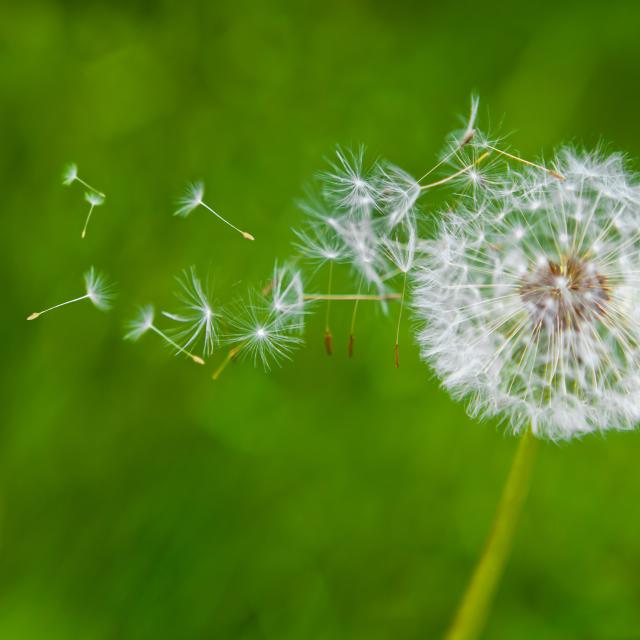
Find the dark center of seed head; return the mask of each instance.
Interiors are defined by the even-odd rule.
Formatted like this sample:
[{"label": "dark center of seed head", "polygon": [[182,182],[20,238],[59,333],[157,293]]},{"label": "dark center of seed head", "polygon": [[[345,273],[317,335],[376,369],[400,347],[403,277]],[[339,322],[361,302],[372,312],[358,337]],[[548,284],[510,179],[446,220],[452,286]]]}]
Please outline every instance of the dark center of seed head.
[{"label": "dark center of seed head", "polygon": [[606,276],[599,273],[594,263],[584,258],[569,257],[556,262],[547,259],[540,261],[536,267],[523,277],[520,283],[519,293],[529,312],[536,332],[544,330],[557,332],[567,329],[579,331],[584,323],[594,321],[605,314],[607,303],[610,298]]}]

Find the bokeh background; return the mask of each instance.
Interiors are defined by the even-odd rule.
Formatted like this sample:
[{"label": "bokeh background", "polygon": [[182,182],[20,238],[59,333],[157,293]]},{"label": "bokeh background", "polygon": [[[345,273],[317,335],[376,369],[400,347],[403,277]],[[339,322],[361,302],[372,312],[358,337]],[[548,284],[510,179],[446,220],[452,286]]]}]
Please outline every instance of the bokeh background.
[{"label": "bokeh background", "polygon": [[[214,275],[218,299],[225,301],[268,276],[274,258],[289,255],[290,228],[301,220],[294,201],[336,144],[366,143],[373,156],[385,156],[417,175],[430,167],[473,89],[481,94],[484,123],[502,123],[511,143],[531,158],[569,140],[639,154],[640,8],[618,2],[453,3],[328,0],[324,2],[141,2],[35,2],[25,0],[0,7],[0,281],[2,296],[0,467],[0,637],[14,640],[130,638],[364,640],[433,638],[445,629],[483,543],[516,443],[492,423],[477,425],[440,390],[412,344],[410,322],[402,327],[402,368],[392,368],[394,322],[371,309],[360,312],[355,359],[346,358],[349,312],[335,305],[336,356],[323,355],[321,317],[311,320],[306,347],[291,362],[267,375],[248,364],[231,366],[216,384],[203,369],[171,356],[152,335],[135,344],[122,342],[122,325],[138,303],[170,304],[174,275],[192,263]],[[486,631],[486,639],[627,639],[640,637],[640,433],[613,434],[567,445],[544,445],[512,557]],[[106,315],[85,304],[65,308],[33,323],[23,321],[29,312],[79,293],[83,270],[94,263],[119,283],[118,305]],[[205,214],[182,220],[171,217],[172,205],[188,180],[204,178],[211,202],[256,235],[256,243],[246,243]],[[59,174],[68,161],[78,162],[82,176],[109,194],[106,205],[96,211],[85,242],[78,237],[86,211],[80,188],[63,189]]]}]

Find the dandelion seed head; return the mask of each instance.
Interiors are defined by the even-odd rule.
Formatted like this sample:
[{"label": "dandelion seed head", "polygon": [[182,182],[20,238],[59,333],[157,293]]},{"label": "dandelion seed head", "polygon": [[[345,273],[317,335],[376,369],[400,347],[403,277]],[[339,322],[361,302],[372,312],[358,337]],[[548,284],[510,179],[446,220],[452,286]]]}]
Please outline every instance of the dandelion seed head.
[{"label": "dandelion seed head", "polygon": [[64,168],[62,179],[63,185],[68,186],[72,184],[78,177],[78,168],[75,163],[71,163]]},{"label": "dandelion seed head", "polygon": [[153,327],[155,313],[153,305],[140,306],[135,317],[126,324],[128,330],[124,337],[127,340],[136,341],[149,330]]},{"label": "dandelion seed head", "polygon": [[[470,415],[501,416],[516,433],[530,426],[537,436],[561,441],[596,431],[633,428],[640,417],[640,194],[619,157],[562,150],[554,164],[565,178],[564,182],[535,168],[510,175],[515,187],[501,194],[489,193],[478,206],[472,203],[445,216],[435,239],[428,242],[416,276],[415,309],[426,325],[418,336],[422,352],[455,397],[467,399]],[[537,202],[533,213],[530,202]]]},{"label": "dandelion seed head", "polygon": [[271,310],[274,317],[284,328],[293,325],[298,329],[302,329],[304,325],[304,317],[306,313],[304,297],[304,290],[301,272],[288,265],[280,265],[276,262],[271,283]]},{"label": "dandelion seed head", "polygon": [[414,265],[417,243],[417,236],[414,222],[410,221],[397,227],[393,235],[383,238],[384,249],[388,258],[399,271],[406,274],[410,272]]},{"label": "dandelion seed head", "polygon": [[214,309],[210,288],[207,282],[203,283],[198,276],[195,267],[191,267],[176,278],[179,286],[176,297],[182,306],[178,313],[163,312],[164,316],[178,323],[178,328],[171,332],[173,337],[184,350],[191,351],[199,344],[202,348],[202,352],[205,357],[211,355],[219,341],[219,325],[223,314]]},{"label": "dandelion seed head", "polygon": [[274,314],[268,303],[256,293],[248,303],[240,306],[229,317],[230,332],[226,337],[227,342],[237,347],[240,356],[251,360],[255,366],[260,365],[267,371],[274,365],[280,365],[285,360],[290,359],[292,351],[304,342],[298,334],[301,327],[292,322],[284,325],[278,315]]},{"label": "dandelion seed head", "polygon": [[321,264],[327,262],[339,262],[343,260],[345,256],[345,249],[344,244],[340,238],[336,233],[337,222],[331,218],[332,225],[328,226],[321,222],[312,224],[301,230],[293,230],[297,238],[294,246],[301,256],[310,262]]},{"label": "dandelion seed head", "polygon": [[114,288],[103,274],[97,272],[93,266],[84,274],[85,287],[86,295],[95,306],[100,309],[105,311],[111,308],[114,295]]},{"label": "dandelion seed head", "polygon": [[380,208],[385,216],[388,228],[392,229],[412,213],[415,205],[421,193],[420,185],[412,176],[400,168],[390,164],[379,164],[377,169],[376,188]]},{"label": "dandelion seed head", "polygon": [[375,204],[376,189],[374,184],[365,173],[364,164],[364,146],[354,151],[346,151],[340,148],[336,149],[336,160],[331,164],[331,168],[320,176],[324,186],[323,195],[338,207],[346,209],[351,213],[367,213]]},{"label": "dandelion seed head", "polygon": [[88,191],[84,193],[85,200],[93,207],[100,206],[104,203],[105,199],[103,195],[92,191]]},{"label": "dandelion seed head", "polygon": [[476,140],[479,133],[476,128],[479,109],[479,97],[473,93],[470,98],[470,105],[468,113],[459,115],[460,127],[449,133],[447,137],[447,147],[451,148],[464,146],[474,140]]},{"label": "dandelion seed head", "polygon": [[354,271],[362,277],[367,284],[374,285],[381,293],[384,289],[382,274],[386,268],[387,264],[382,250],[383,242],[372,220],[368,216],[357,220],[353,220],[339,227],[338,234],[347,250],[349,261]]},{"label": "dandelion seed head", "polygon": [[198,207],[202,204],[204,193],[204,184],[201,182],[197,182],[188,186],[188,187],[184,196],[178,200],[178,208],[174,213],[175,216],[186,217]]}]

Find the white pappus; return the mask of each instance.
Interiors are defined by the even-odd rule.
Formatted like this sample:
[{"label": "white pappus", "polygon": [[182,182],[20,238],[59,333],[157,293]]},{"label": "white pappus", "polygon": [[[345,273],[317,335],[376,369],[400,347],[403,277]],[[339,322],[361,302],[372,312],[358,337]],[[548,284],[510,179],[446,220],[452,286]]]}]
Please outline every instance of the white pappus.
[{"label": "white pappus", "polygon": [[565,149],[557,156],[554,173],[526,167],[519,176],[510,173],[511,188],[490,195],[468,208],[460,206],[443,218],[436,238],[428,243],[416,277],[414,310],[427,323],[417,337],[424,355],[453,396],[468,399],[470,415],[501,416],[515,433],[530,427],[535,435],[561,441],[595,431],[633,428],[640,417],[640,191],[616,154],[608,157]]}]

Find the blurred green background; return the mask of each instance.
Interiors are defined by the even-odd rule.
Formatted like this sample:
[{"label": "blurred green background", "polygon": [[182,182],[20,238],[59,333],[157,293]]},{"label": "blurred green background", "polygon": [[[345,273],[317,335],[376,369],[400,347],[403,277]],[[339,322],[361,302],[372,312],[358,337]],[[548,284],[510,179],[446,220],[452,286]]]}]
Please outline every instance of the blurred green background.
[{"label": "blurred green background", "polygon": [[[437,638],[445,629],[483,543],[516,443],[493,424],[474,424],[438,387],[412,345],[410,322],[403,327],[401,369],[392,368],[394,322],[372,310],[359,314],[356,358],[346,359],[349,308],[335,311],[336,355],[330,359],[323,354],[321,317],[311,320],[307,345],[291,362],[267,375],[247,364],[230,367],[216,384],[203,369],[170,355],[152,335],[135,344],[122,342],[122,325],[138,303],[170,304],[174,275],[191,264],[212,272],[221,301],[268,276],[274,257],[287,257],[292,227],[301,219],[293,201],[336,144],[366,143],[373,156],[385,156],[417,175],[430,166],[473,89],[522,152],[533,157],[564,141],[605,142],[634,156],[640,155],[638,4],[613,2],[459,3],[344,1],[321,2],[33,2],[25,0],[0,7],[0,247],[3,324],[0,445],[0,638],[16,639],[199,638],[326,640]],[[640,433],[614,434],[561,446],[544,445],[512,558],[486,631],[488,639],[627,639],[640,637]],[[82,271],[94,263],[119,283],[118,306],[105,315],[86,304],[68,307],[33,323],[23,321],[27,313],[80,292]],[[169,214],[187,180],[205,179],[211,203],[255,234],[256,243],[246,243],[205,214],[179,220]],[[81,175],[108,194],[107,204],[96,211],[85,242],[78,237],[86,211],[81,189],[60,186],[60,171],[69,160],[78,162]]]}]

